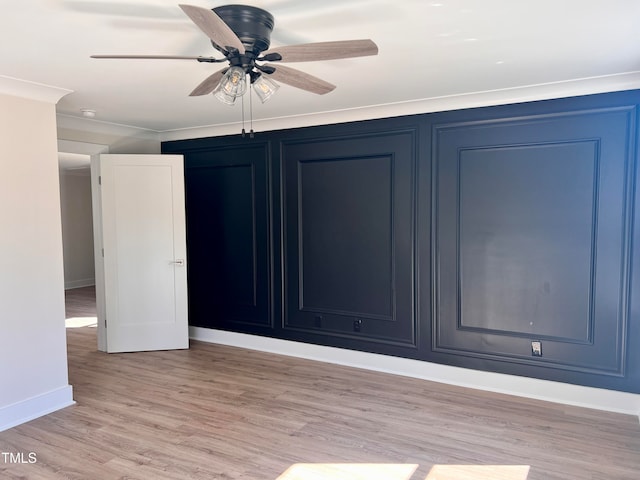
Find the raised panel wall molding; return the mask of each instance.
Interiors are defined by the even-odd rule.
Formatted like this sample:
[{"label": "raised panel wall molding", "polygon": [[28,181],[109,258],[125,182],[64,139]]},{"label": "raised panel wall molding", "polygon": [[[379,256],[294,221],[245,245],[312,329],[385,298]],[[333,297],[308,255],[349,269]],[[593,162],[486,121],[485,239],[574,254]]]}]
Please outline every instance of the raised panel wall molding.
[{"label": "raised panel wall molding", "polygon": [[191,324],[209,327],[222,327],[233,324],[256,325],[271,328],[273,320],[270,311],[270,273],[268,191],[268,144],[258,146],[231,148],[223,148],[216,152],[191,151],[185,154],[186,181],[187,235],[189,252],[189,300]]},{"label": "raised panel wall molding", "polygon": [[499,359],[617,377],[624,376],[630,263],[629,244],[625,236],[631,221],[632,188],[627,185],[634,163],[634,147],[628,140],[634,136],[635,106],[529,117],[438,126],[433,127],[436,212],[436,283],[440,286],[436,297],[433,330],[433,351],[486,359]]},{"label": "raised panel wall molding", "polygon": [[[187,217],[198,218],[189,241],[195,244],[210,235],[209,244],[218,245],[225,234],[244,248],[203,250],[201,273],[191,278],[193,326],[299,341],[302,350],[311,343],[504,374],[640,393],[640,189],[638,184],[638,110],[640,90],[259,133],[252,139],[234,136],[163,142],[164,153],[184,153],[188,172],[204,199]],[[230,285],[247,285],[255,280],[257,307],[252,314],[242,313],[242,305],[227,301],[226,311],[213,304],[226,278]],[[198,238],[201,225],[211,225],[212,213],[227,211],[226,221],[217,223],[219,232]],[[227,173],[215,180],[188,168],[216,166]],[[234,166],[245,173],[243,181],[233,177]],[[246,247],[250,230],[256,249]]]},{"label": "raised panel wall molding", "polygon": [[284,330],[351,338],[376,343],[401,344],[416,346],[417,340],[412,288],[414,272],[412,264],[414,208],[415,131],[403,131],[371,135],[358,135],[282,143],[284,205],[286,310],[284,320]]}]

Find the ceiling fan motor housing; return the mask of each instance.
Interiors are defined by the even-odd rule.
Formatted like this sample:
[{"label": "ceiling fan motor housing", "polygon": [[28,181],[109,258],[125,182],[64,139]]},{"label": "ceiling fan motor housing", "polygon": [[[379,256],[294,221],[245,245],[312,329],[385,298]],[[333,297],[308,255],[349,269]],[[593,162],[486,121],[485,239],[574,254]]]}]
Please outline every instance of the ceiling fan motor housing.
[{"label": "ceiling fan motor housing", "polygon": [[[212,9],[231,29],[239,38],[245,47],[246,53],[256,57],[263,51],[267,50],[270,45],[270,35],[274,27],[274,19],[273,15],[262,9],[255,7],[243,5],[226,5]],[[214,42],[214,47],[220,48]]]}]

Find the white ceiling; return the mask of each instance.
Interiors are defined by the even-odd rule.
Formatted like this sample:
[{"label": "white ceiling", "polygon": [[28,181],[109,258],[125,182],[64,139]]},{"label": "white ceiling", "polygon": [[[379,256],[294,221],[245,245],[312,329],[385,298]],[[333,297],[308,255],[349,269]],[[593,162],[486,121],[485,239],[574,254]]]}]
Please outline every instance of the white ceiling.
[{"label": "white ceiling", "polygon": [[[302,63],[292,65],[337,85],[334,91],[322,97],[285,85],[264,105],[254,100],[253,119],[277,118],[463,95],[596,77],[615,78],[640,70],[640,0],[318,0],[242,0],[247,4],[263,8],[275,15],[276,24],[272,37],[272,47],[288,44],[364,38],[372,38],[379,46],[380,55],[355,59]],[[57,104],[59,114],[80,117],[82,108],[96,110],[96,120],[134,126],[161,132],[239,122],[241,115],[240,106],[226,107],[211,96],[189,97],[189,92],[220,65],[180,60],[100,60],[88,58],[92,54],[163,54],[219,56],[203,33],[185,16],[175,2],[164,0],[19,0],[5,7],[0,17],[1,53],[0,75],[73,90]],[[215,0],[181,0],[185,3],[211,8],[231,2]]]}]

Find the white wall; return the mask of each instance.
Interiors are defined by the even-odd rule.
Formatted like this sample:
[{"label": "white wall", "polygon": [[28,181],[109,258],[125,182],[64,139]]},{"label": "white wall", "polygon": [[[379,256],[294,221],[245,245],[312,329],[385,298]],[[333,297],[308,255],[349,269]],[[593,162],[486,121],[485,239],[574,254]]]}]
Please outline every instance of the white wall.
[{"label": "white wall", "polygon": [[95,274],[93,244],[93,231],[91,185],[90,170],[87,168],[78,170],[60,170],[60,192],[64,265],[64,283],[66,289],[87,286],[95,284]]},{"label": "white wall", "polygon": [[[56,129],[55,104],[60,97],[69,92],[37,85],[35,90],[44,90],[38,100],[6,94],[17,82],[13,79],[0,78],[0,222],[0,355],[2,378],[0,384],[0,431],[20,423],[69,405],[73,403],[71,387],[68,382],[65,327],[63,265]],[[26,89],[17,88],[21,96]]]}]

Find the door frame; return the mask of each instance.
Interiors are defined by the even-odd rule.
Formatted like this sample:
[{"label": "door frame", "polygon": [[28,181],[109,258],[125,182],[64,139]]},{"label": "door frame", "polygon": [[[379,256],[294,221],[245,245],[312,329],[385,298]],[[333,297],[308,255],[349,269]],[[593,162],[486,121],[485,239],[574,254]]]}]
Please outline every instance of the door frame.
[{"label": "door frame", "polygon": [[100,191],[100,154],[91,155],[90,161],[91,179],[91,191],[92,197],[94,244],[95,272],[96,309],[97,321],[97,347],[99,351],[107,352],[106,324],[105,321],[106,315],[105,292],[104,266],[103,245],[102,216],[102,201]]}]

